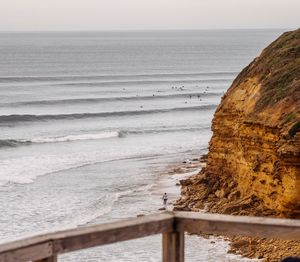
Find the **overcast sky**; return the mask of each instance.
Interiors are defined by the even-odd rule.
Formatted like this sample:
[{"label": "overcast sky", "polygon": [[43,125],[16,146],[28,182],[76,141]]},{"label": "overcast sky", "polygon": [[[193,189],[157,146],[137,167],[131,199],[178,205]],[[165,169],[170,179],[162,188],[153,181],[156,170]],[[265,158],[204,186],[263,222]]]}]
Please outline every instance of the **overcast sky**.
[{"label": "overcast sky", "polygon": [[163,29],[201,29],[236,28],[296,28],[300,26],[300,0],[0,0],[0,30],[120,30],[140,30]]}]

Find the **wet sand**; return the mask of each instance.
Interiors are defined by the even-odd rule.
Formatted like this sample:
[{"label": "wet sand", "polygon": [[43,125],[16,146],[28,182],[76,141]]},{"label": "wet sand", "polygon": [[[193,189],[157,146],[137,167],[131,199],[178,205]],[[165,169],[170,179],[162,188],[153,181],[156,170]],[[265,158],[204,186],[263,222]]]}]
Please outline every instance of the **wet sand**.
[{"label": "wet sand", "polygon": [[[200,172],[205,165],[200,159],[195,158],[191,160],[187,159],[183,161],[183,162],[179,164],[175,164],[168,166],[154,186],[151,188],[152,194],[156,196],[161,198],[165,191],[168,195],[168,203],[165,210],[172,211],[175,203],[180,196],[181,191],[180,180],[185,179]],[[162,207],[163,209],[163,202]]]}]

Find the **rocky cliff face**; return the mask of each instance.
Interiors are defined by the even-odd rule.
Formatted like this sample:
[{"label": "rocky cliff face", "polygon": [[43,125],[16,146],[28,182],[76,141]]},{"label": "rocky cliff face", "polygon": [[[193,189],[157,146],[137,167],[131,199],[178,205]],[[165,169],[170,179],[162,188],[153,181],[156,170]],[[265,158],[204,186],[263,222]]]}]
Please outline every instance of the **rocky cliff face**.
[{"label": "rocky cliff face", "polygon": [[273,214],[277,213],[286,216],[300,216],[300,60],[300,29],[294,31],[285,33],[270,45],[240,73],[222,99],[221,103],[215,113],[212,125],[213,134],[209,147],[207,166],[201,173],[182,182],[182,197],[177,204],[178,209],[194,209],[201,208],[206,201],[208,210],[225,213],[236,213],[240,214],[247,209],[256,210],[255,215]]},{"label": "rocky cliff face", "polygon": [[295,31],[284,34],[264,50],[261,55],[240,73],[224,97],[215,114],[212,127],[213,136],[210,142],[207,171],[217,176],[225,176],[237,184],[237,188],[242,196],[253,194],[262,200],[267,207],[278,210],[300,211],[300,82],[300,29]]},{"label": "rocky cliff face", "polygon": [[[213,135],[210,142],[206,168],[196,175],[181,181],[182,190],[181,197],[177,202],[174,209],[192,211],[203,209],[207,211],[236,215],[244,215],[294,217],[300,218],[300,29],[292,32],[285,33],[264,50],[261,55],[257,58],[239,74],[223,98],[215,113],[212,125]],[[231,238],[231,251],[252,258],[261,258],[265,261],[280,261],[285,257],[300,254],[300,242],[240,237]]]}]

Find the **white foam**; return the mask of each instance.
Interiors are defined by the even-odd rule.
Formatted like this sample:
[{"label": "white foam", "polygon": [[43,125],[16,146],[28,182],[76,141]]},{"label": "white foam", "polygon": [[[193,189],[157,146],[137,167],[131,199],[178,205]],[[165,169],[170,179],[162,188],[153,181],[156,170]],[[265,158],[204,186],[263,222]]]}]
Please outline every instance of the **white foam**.
[{"label": "white foam", "polygon": [[93,133],[87,134],[71,135],[56,137],[44,137],[34,138],[30,140],[33,143],[46,143],[65,142],[73,141],[90,140],[95,140],[108,138],[117,137],[119,136],[119,132],[115,131],[112,131],[110,132]]},{"label": "white foam", "polygon": [[151,184],[147,185],[141,186],[140,187],[130,190],[128,190],[116,193],[116,198],[115,202],[119,200],[120,198],[125,197],[131,194],[135,193],[144,192],[148,192],[149,194],[151,193],[150,190],[154,185],[155,184]]},{"label": "white foam", "polygon": [[104,157],[95,152],[94,154],[82,153],[72,153],[61,155],[49,155],[29,156],[25,156],[19,157],[0,160],[0,184],[6,184],[7,182],[20,183],[31,183],[39,176],[45,175],[47,174],[79,167],[90,164],[110,161],[115,159],[111,156]]},{"label": "white foam", "polygon": [[85,210],[84,214],[80,211],[74,215],[74,214],[68,219],[64,219],[63,223],[58,226],[59,230],[81,226],[85,225],[91,222],[92,222],[99,217],[109,213],[113,210],[114,203],[118,201],[120,196],[117,194],[114,195],[116,196],[112,197],[111,197],[107,195],[106,197],[104,196],[102,200],[106,198],[110,200],[105,203],[102,204],[101,207],[94,208],[91,210]]}]

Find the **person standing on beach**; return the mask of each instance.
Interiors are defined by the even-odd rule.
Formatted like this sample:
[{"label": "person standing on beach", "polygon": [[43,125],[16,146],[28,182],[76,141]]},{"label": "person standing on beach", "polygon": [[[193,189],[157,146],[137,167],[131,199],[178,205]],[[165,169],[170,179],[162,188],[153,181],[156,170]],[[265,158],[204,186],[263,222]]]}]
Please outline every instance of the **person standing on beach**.
[{"label": "person standing on beach", "polygon": [[167,193],[164,193],[162,198],[163,200],[163,204],[166,205],[167,205],[167,202],[168,198]]}]

